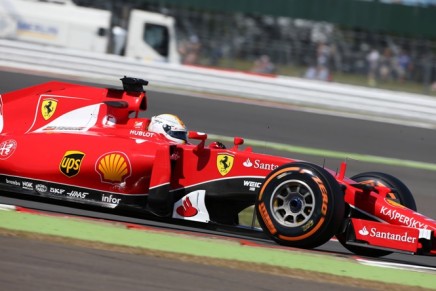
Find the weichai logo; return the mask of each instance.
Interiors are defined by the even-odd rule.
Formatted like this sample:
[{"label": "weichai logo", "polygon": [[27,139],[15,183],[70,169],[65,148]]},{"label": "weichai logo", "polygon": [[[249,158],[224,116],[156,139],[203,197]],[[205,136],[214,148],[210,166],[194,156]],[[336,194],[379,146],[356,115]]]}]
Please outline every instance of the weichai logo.
[{"label": "weichai logo", "polygon": [[79,173],[82,161],[85,155],[83,152],[77,151],[67,151],[64,155],[59,166],[60,171],[65,175],[70,178],[75,176]]}]

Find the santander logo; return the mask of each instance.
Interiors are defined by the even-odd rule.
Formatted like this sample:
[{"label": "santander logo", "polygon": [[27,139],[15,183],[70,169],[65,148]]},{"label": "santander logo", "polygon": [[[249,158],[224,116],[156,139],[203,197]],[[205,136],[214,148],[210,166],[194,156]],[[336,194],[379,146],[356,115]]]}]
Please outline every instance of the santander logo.
[{"label": "santander logo", "polygon": [[198,211],[195,207],[193,207],[189,197],[186,197],[183,201],[182,205],[177,208],[176,210],[177,214],[178,214],[183,217],[191,217],[197,215]]},{"label": "santander logo", "polygon": [[206,223],[210,221],[208,210],[206,207],[205,200],[206,190],[200,189],[202,190],[196,190],[189,193],[184,196],[174,203],[174,206],[172,216],[173,218],[194,221],[204,222]]},{"label": "santander logo", "polygon": [[247,158],[247,160],[242,164],[246,167],[252,167],[253,165],[249,158]]},{"label": "santander logo", "polygon": [[360,231],[359,229],[359,234],[363,235],[364,236],[368,235],[369,233],[367,229],[365,228],[367,227],[363,227]]},{"label": "santander logo", "polygon": [[417,238],[410,235],[409,235],[407,231],[405,232],[399,232],[381,231],[374,227],[370,228],[369,232],[364,226],[363,228],[359,230],[359,234],[363,236],[365,236],[369,235],[369,237],[380,239],[386,239],[386,240],[402,242],[409,243],[415,243],[417,242]]},{"label": "santander logo", "polygon": [[256,159],[252,162],[248,157],[247,159],[243,164],[244,167],[249,168],[253,167],[255,169],[267,170],[270,171],[275,169],[279,167],[279,165],[269,162],[262,162],[261,160],[257,159]]}]

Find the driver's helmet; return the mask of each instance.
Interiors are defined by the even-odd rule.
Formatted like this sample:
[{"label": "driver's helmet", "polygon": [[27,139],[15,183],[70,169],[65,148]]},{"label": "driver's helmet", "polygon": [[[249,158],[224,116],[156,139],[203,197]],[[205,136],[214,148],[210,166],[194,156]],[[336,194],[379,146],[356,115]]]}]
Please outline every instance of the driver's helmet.
[{"label": "driver's helmet", "polygon": [[177,116],[170,114],[163,114],[152,117],[150,123],[148,127],[148,131],[163,134],[167,139],[180,144],[183,144],[187,142],[187,130],[185,124]]}]

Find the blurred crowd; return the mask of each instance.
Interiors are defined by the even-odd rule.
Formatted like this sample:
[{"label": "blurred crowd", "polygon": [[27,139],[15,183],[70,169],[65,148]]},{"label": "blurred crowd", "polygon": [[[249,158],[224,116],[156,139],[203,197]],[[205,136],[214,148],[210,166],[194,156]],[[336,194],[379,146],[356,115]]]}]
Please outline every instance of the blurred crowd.
[{"label": "blurred crowd", "polygon": [[388,47],[383,49],[381,53],[375,48],[371,49],[366,58],[368,65],[368,84],[371,86],[376,86],[378,81],[383,81],[396,80],[403,82],[409,79],[411,75],[413,68],[413,64],[411,58],[406,50],[402,49],[395,51]]},{"label": "blurred crowd", "polygon": [[[156,3],[148,3],[138,8],[173,15],[176,20],[179,52],[183,64],[214,66],[248,71],[264,74],[282,74],[323,81],[332,81],[344,76],[353,81],[375,87],[385,83],[402,84],[415,83],[415,87],[436,90],[436,40],[410,36],[401,36],[358,29],[344,29],[330,23],[284,17],[274,17],[266,15],[255,15],[195,10],[187,8],[169,7]],[[436,6],[436,0],[361,0],[365,1],[376,1],[397,5],[413,5],[419,7]],[[101,0],[74,0],[84,2],[92,2],[101,1],[102,5],[108,5],[109,2]]]},{"label": "blurred crowd", "polygon": [[249,41],[238,38],[231,41],[220,42],[219,39],[202,36],[192,35],[181,40],[179,50],[184,64],[197,64],[215,66],[221,66],[239,69],[238,64],[249,61],[252,65],[247,69],[252,72],[266,74],[286,74],[287,68],[305,68],[300,76],[309,79],[324,81],[334,81],[336,73],[367,76],[367,85],[375,87],[381,84],[396,82],[403,84],[408,82],[425,83],[431,88],[436,90],[436,83],[431,87],[431,83],[436,82],[436,59],[433,55],[433,51],[436,47],[432,42],[419,40],[395,39],[388,36],[379,35],[373,40],[374,36],[362,35],[353,32],[347,34],[340,31],[341,38],[334,33],[313,39],[311,37],[296,39],[287,42],[276,40],[269,45],[262,46],[256,41]]},{"label": "blurred crowd", "polygon": [[436,0],[381,0],[379,1],[383,3],[394,4],[399,4],[413,6],[436,6]]},{"label": "blurred crowd", "polygon": [[[176,20],[176,28],[178,40],[178,49],[183,64],[213,66],[250,71],[255,73],[288,75],[323,81],[334,81],[346,75],[348,79],[358,80],[364,84],[376,87],[385,83],[404,84],[414,83],[424,88],[431,88],[432,82],[436,91],[436,40],[419,38],[397,36],[358,29],[344,29],[329,23],[283,17],[274,17],[266,15],[255,15],[194,10],[189,8],[167,7],[160,4],[147,4],[140,8],[172,15]],[[387,3],[422,6],[435,4],[436,0],[375,0]]]}]

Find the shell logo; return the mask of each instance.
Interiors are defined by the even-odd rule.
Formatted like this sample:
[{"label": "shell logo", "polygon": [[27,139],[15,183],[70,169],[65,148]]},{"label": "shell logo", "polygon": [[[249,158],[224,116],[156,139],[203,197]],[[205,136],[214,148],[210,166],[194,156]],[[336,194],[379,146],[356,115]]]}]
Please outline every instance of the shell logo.
[{"label": "shell logo", "polygon": [[112,153],[107,153],[102,156],[97,160],[96,165],[96,170],[99,174],[103,182],[110,183],[121,183],[125,181],[129,177],[131,173],[131,166],[128,156],[121,152],[110,152]]}]

